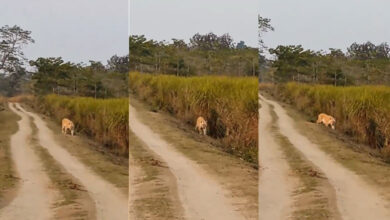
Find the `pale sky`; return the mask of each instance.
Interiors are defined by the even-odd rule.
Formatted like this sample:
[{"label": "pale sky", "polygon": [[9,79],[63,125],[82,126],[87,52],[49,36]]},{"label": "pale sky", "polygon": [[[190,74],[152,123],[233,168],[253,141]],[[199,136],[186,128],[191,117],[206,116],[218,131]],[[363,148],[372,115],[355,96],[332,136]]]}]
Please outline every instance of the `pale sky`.
[{"label": "pale sky", "polygon": [[301,44],[305,48],[319,50],[321,49],[336,48],[344,50],[354,42],[360,43],[370,41],[376,44],[384,42],[390,43],[390,0],[293,0],[261,0],[260,14],[264,17],[272,18],[272,24],[275,28],[275,32],[266,34],[264,39],[267,46],[272,47],[279,45],[294,45]]},{"label": "pale sky", "polygon": [[160,41],[165,40],[169,41],[173,38],[182,39],[188,42],[189,38],[198,32],[202,34],[210,32],[220,35],[225,33],[229,33],[237,43],[242,40],[248,45],[254,47],[258,47],[258,41],[257,18],[260,7],[260,0],[131,0],[130,7],[130,35],[144,35],[148,38]]},{"label": "pale sky", "polygon": [[18,25],[24,29],[32,31],[32,37],[36,42],[25,48],[25,54],[28,59],[35,59],[39,57],[57,57],[62,56],[64,60],[78,63],[82,62],[86,63],[90,60],[101,61],[105,63],[113,54],[122,55],[128,54],[128,4],[127,0],[2,0],[0,6],[0,26],[9,25],[9,26]]}]

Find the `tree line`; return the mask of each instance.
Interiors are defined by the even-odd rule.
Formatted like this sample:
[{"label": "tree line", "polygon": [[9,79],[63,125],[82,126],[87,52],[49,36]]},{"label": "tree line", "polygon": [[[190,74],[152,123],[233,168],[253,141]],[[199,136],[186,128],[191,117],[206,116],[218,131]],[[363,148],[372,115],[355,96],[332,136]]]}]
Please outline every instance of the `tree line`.
[{"label": "tree line", "polygon": [[9,26],[7,25],[0,28],[0,95],[11,96],[23,93],[33,93],[39,95],[54,93],[62,95],[89,96],[97,98],[127,96],[127,84],[129,60],[129,56],[120,56],[114,55],[107,61],[107,65],[103,65],[100,61],[91,61],[87,64],[66,62],[60,57],[51,57],[45,58],[41,57],[35,60],[27,60],[23,53],[23,47],[34,42],[31,36],[31,31],[24,30],[18,26]]},{"label": "tree line", "polygon": [[172,39],[171,42],[163,41],[159,42],[151,39],[147,39],[144,35],[133,35],[129,37],[130,53],[130,71],[136,71],[152,73],[156,73],[173,74],[179,76],[204,75],[224,75],[247,76],[258,76],[259,72],[258,53],[258,49],[247,46],[244,41],[236,43],[228,33],[220,36],[213,33],[201,34],[198,33],[189,39],[189,44],[181,39]]},{"label": "tree line", "polygon": [[[381,84],[390,85],[390,48],[387,42],[376,45],[370,42],[356,43],[351,44],[344,53],[341,49],[329,48],[329,51],[315,51],[303,48],[302,45],[280,45],[275,48],[267,48],[262,38],[267,31],[275,31],[271,24],[271,20],[266,18],[259,17],[259,23],[260,62],[262,72],[260,81],[275,82],[273,83],[293,81],[309,83],[330,84],[337,86],[375,84]],[[266,59],[264,54],[268,51],[273,57],[273,59]]]}]

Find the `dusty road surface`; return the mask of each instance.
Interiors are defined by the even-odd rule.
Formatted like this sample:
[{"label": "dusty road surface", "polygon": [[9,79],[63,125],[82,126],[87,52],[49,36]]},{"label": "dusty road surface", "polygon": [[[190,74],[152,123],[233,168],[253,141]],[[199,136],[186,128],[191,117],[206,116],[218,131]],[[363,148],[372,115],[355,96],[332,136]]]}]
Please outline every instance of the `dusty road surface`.
[{"label": "dusty road surface", "polygon": [[[20,105],[16,104],[17,107],[22,111],[17,113],[24,118],[31,116],[34,118],[34,122],[38,130],[38,138],[40,145],[48,150],[48,151],[57,162],[63,166],[65,170],[80,181],[80,182],[89,193],[95,204],[96,210],[96,215],[97,219],[128,219],[128,202],[127,196],[122,193],[118,188],[104,180],[99,176],[96,175],[90,168],[86,166],[59,145],[55,140],[52,132],[38,115],[23,109]],[[20,125],[21,129],[29,126],[28,124]],[[38,198],[34,198],[28,202],[35,202]],[[46,194],[41,192],[39,197]],[[37,220],[42,218],[33,218]],[[35,187],[32,191],[36,191]]]},{"label": "dusty road surface", "polygon": [[[52,209],[53,203],[55,202],[56,192],[51,185],[50,181],[44,170],[42,165],[38,157],[27,141],[32,133],[28,116],[17,109],[10,102],[9,106],[12,111],[20,116],[21,120],[18,123],[19,130],[11,138],[11,153],[19,178],[21,179],[19,188],[16,196],[12,202],[7,206],[0,210],[0,219],[16,220],[23,219],[29,220],[42,219],[42,220],[51,219],[54,215]],[[15,105],[19,108],[19,105]]]},{"label": "dusty road surface", "polygon": [[288,219],[292,212],[293,200],[292,195],[295,188],[295,179],[291,174],[290,168],[280,147],[274,139],[271,129],[272,118],[270,112],[270,106],[260,100],[261,107],[259,113],[259,156],[260,166],[259,189],[259,212],[260,218],[265,220],[270,219],[279,220]]},{"label": "dusty road surface", "polygon": [[359,220],[374,219],[383,220],[390,219],[390,207],[386,200],[372,187],[366,183],[363,179],[337,162],[330,156],[322,151],[317,145],[309,141],[308,138],[300,134],[294,126],[294,122],[282,107],[276,102],[267,99],[262,96],[260,96],[264,101],[265,104],[272,105],[274,106],[274,110],[278,118],[278,124],[281,134],[287,137],[294,146],[297,149],[310,161],[319,168],[329,181],[331,185],[336,191],[337,208],[339,209],[342,219],[351,220]]},{"label": "dusty road surface", "polygon": [[157,134],[155,133],[148,127],[138,120],[136,110],[131,106],[129,106],[130,122],[130,128],[135,134],[141,140],[153,151],[163,159],[176,178],[179,197],[184,209],[186,219],[196,220],[200,219],[207,220],[221,219],[228,220],[236,220],[245,219],[235,208],[229,197],[229,193],[224,190],[221,185],[220,185],[195,163],[178,152]]}]

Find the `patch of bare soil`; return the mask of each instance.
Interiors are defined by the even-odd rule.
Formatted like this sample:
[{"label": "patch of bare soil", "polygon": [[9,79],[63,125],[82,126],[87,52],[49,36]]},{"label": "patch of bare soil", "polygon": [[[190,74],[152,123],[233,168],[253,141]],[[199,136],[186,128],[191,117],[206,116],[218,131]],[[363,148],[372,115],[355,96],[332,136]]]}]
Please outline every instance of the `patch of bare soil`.
[{"label": "patch of bare soil", "polygon": [[259,189],[259,208],[260,218],[265,220],[269,219],[280,220],[287,219],[292,216],[294,202],[293,193],[298,184],[298,178],[294,174],[288,162],[289,161],[285,153],[283,143],[278,142],[275,138],[275,131],[272,129],[275,122],[271,114],[271,108],[267,103],[260,102],[261,106],[259,113],[259,158],[260,166]]},{"label": "patch of bare soil", "polygon": [[148,149],[148,147],[131,132],[130,133],[130,175],[130,219],[154,219],[165,220],[184,219],[183,208],[180,203],[177,191],[176,181],[174,176],[160,157]]},{"label": "patch of bare soil", "polygon": [[34,123],[34,119],[30,117],[30,124],[33,131],[29,140],[31,145],[41,160],[45,170],[54,186],[60,193],[59,197],[55,205],[55,212],[54,219],[64,220],[77,219],[86,219],[91,220],[96,219],[96,212],[92,198],[89,195],[87,191],[78,180],[68,173],[65,170],[49,153],[46,149],[39,145],[39,142],[37,138],[37,128]]}]

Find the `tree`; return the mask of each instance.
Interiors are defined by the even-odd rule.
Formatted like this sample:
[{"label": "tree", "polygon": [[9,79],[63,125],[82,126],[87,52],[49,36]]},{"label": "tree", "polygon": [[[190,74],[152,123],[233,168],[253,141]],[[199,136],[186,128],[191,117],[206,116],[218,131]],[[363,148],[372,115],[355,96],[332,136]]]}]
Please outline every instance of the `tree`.
[{"label": "tree", "polygon": [[244,49],[248,48],[245,43],[244,41],[240,41],[236,46],[236,49]]},{"label": "tree", "polygon": [[390,59],[390,48],[388,44],[388,43],[384,42],[386,43],[379,44],[381,45],[376,46],[376,57],[380,59]]},{"label": "tree", "polygon": [[65,64],[61,57],[57,57],[43,58],[41,57],[34,61],[30,61],[30,65],[36,68],[37,71],[33,73],[32,78],[35,82],[34,87],[35,92],[39,94],[46,94],[51,92],[56,93],[60,93],[59,87],[64,84],[64,79],[70,78],[69,73],[70,73],[70,69],[74,67],[72,64],[68,63]]},{"label": "tree", "polygon": [[113,72],[124,73],[128,73],[129,69],[129,57],[128,55],[124,56],[120,56],[114,55],[107,61],[108,63],[108,69]]},{"label": "tree", "polygon": [[175,48],[182,49],[187,49],[188,47],[188,46],[185,42],[184,40],[180,39],[181,40],[173,38],[172,41],[173,41],[173,45]]},{"label": "tree", "polygon": [[21,68],[25,59],[22,49],[23,46],[31,43],[35,43],[31,36],[31,32],[23,29],[17,26],[10,27],[7,25],[0,29],[0,74],[4,74],[7,75]]},{"label": "tree", "polygon": [[[263,55],[264,51],[268,48],[265,45],[263,38],[264,34],[270,31],[274,31],[274,29],[272,25],[271,24],[271,19],[267,18],[264,18],[259,15],[258,14],[258,19],[259,37],[259,66],[262,67],[266,62],[266,60],[264,54]],[[264,80],[262,74],[259,74],[259,81],[261,82]]]},{"label": "tree", "polygon": [[95,61],[91,60],[89,61],[90,63],[89,68],[95,73],[102,73],[106,72],[106,68],[105,67],[100,61]]},{"label": "tree", "polygon": [[304,81],[309,81],[310,77],[312,79],[317,76],[313,76],[312,69],[313,71],[313,63],[315,63],[315,58],[321,55],[310,50],[306,50],[300,45],[297,46],[293,45],[289,46],[278,46],[277,48],[268,50],[270,53],[276,56],[276,59],[273,63],[273,67],[275,67],[277,76],[280,77],[281,81],[285,81],[294,80],[299,82]]},{"label": "tree", "polygon": [[348,53],[351,58],[356,59],[362,60],[379,59],[389,59],[390,57],[390,48],[388,44],[387,43],[383,43],[379,45],[375,45],[372,43],[368,41],[368,42],[360,44],[356,43],[353,43],[348,49]]},{"label": "tree", "polygon": [[243,41],[240,45],[244,45],[241,50],[236,48],[234,40],[227,34],[220,36],[210,33],[203,35],[198,33],[191,38],[189,44],[186,44],[184,40],[174,39],[170,42],[164,41],[157,42],[153,40],[149,40],[142,36],[130,36],[130,71],[138,71],[148,73],[156,73],[173,74],[183,76],[211,74],[246,75],[251,76],[258,75],[258,49],[246,46]]},{"label": "tree", "polygon": [[190,43],[191,47],[195,49],[208,50],[229,49],[234,48],[234,42],[232,38],[229,34],[225,34],[221,36],[217,36],[217,35],[211,32],[206,34],[202,35],[198,33],[193,36],[190,40]]}]

